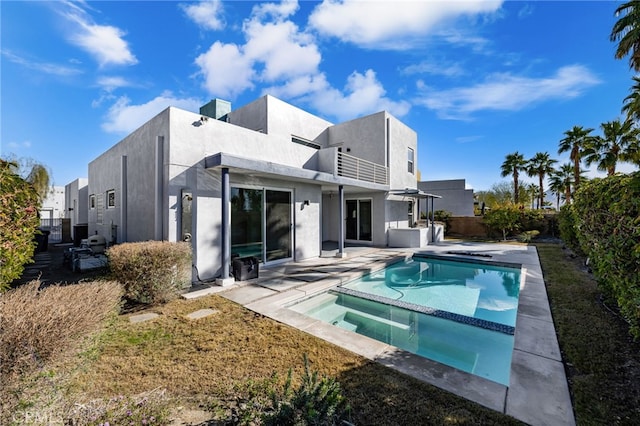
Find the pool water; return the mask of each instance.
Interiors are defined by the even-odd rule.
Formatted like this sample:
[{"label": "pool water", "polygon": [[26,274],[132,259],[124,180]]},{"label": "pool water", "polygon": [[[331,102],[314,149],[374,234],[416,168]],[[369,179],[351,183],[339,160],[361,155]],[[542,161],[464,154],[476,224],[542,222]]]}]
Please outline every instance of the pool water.
[{"label": "pool water", "polygon": [[514,339],[513,334],[520,278],[520,269],[482,264],[415,257],[411,260],[391,265],[386,268],[345,284],[331,291],[312,297],[289,307],[294,311],[397,347],[452,367],[508,386]]},{"label": "pool water", "polygon": [[386,298],[414,304],[452,313],[515,327],[520,281],[520,269],[512,267],[500,266],[483,263],[464,262],[432,257],[419,257],[415,256],[411,259],[391,265],[386,268],[345,284],[341,287]]}]

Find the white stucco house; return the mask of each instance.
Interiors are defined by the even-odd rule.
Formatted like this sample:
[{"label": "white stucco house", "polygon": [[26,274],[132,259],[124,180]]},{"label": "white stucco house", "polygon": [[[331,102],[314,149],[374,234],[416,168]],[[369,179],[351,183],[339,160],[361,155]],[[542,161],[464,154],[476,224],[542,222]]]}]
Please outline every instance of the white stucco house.
[{"label": "white stucco house", "polygon": [[344,255],[344,242],[388,246],[390,229],[409,229],[416,202],[395,189],[416,189],[417,133],[388,113],[382,112],[338,124],[331,123],[271,96],[267,95],[233,111],[229,102],[216,99],[201,108],[199,114],[172,107],[167,108],[90,163],[88,170],[88,235],[100,234],[112,243],[152,240],[189,241],[193,244],[194,280],[228,280],[231,255],[254,256],[267,265],[284,261],[297,261],[320,256],[324,241],[338,241],[338,255]]},{"label": "white stucco house", "polygon": [[[465,179],[452,179],[446,180],[422,181],[418,182],[418,188],[423,191],[440,195],[442,197],[433,199],[433,207],[434,211],[441,210],[449,211],[454,216],[474,216],[474,194],[473,189],[467,189]],[[426,212],[427,208],[426,201],[421,201],[421,212]]]}]

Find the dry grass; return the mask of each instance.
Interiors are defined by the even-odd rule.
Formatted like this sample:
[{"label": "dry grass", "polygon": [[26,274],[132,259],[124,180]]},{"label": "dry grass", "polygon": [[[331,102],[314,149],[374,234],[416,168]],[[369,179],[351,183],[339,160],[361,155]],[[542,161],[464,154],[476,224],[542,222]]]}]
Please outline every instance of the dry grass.
[{"label": "dry grass", "polygon": [[102,281],[70,286],[52,286],[40,289],[41,284],[38,280],[0,295],[0,378],[0,400],[2,404],[0,415],[0,423],[5,423],[8,412],[15,412],[18,408],[32,405],[38,403],[30,397],[36,397],[42,390],[40,384],[44,381],[48,383],[48,391],[60,384],[54,379],[56,367],[71,361],[75,362],[81,350],[86,347],[89,337],[101,329],[108,318],[115,316],[118,310],[122,291],[120,285],[114,282]]},{"label": "dry grass", "polygon": [[[353,408],[352,421],[358,425],[437,424],[516,424],[514,420],[386,368],[310,335],[251,312],[219,296],[190,300],[177,300],[152,310],[162,315],[153,321],[138,324],[130,323],[124,315],[110,332],[100,356],[91,368],[76,376],[74,391],[79,398],[102,398],[121,394],[130,395],[161,387],[182,404],[220,409],[265,391],[274,372],[283,381],[290,367],[294,369],[294,379],[303,375],[303,354],[308,355],[311,370],[337,379],[342,385],[343,393]],[[218,311],[209,317],[194,321],[185,318],[186,314],[205,307]]]},{"label": "dry grass", "polygon": [[601,294],[592,275],[585,270],[584,259],[573,256],[559,244],[536,244],[542,266],[559,343],[567,370],[567,374],[578,425],[637,424],[640,417],[640,342],[632,342],[629,332],[629,325],[614,311],[607,308],[601,301]]}]

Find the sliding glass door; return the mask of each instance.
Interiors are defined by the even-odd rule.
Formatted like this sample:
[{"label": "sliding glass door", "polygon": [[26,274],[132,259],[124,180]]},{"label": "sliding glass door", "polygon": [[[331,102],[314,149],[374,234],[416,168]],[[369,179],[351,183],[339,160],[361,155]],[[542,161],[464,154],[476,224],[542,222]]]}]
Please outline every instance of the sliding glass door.
[{"label": "sliding glass door", "polygon": [[268,262],[292,258],[292,231],[293,227],[292,214],[292,191],[286,191],[266,189],[252,189],[236,187],[231,188],[231,255],[237,254],[241,257],[254,256],[264,262]]},{"label": "sliding glass door", "polygon": [[363,200],[346,200],[346,240],[359,241],[372,241],[372,201],[368,199]]}]

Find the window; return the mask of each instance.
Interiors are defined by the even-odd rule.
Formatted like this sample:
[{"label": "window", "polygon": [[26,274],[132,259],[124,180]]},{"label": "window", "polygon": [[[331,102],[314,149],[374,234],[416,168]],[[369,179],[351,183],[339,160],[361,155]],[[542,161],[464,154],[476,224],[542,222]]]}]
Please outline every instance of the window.
[{"label": "window", "polygon": [[321,145],[320,145],[316,143],[299,137],[293,136],[292,136],[291,140],[295,143],[310,147],[316,149],[321,149]]},{"label": "window", "polygon": [[412,148],[408,148],[408,172],[412,174],[414,173],[414,151]]},{"label": "window", "polygon": [[91,194],[89,200],[89,205],[90,209],[95,209],[96,207],[96,198],[94,194]]},{"label": "window", "polygon": [[106,192],[107,196],[107,208],[115,208],[116,204],[115,195],[115,190],[110,190]]}]

